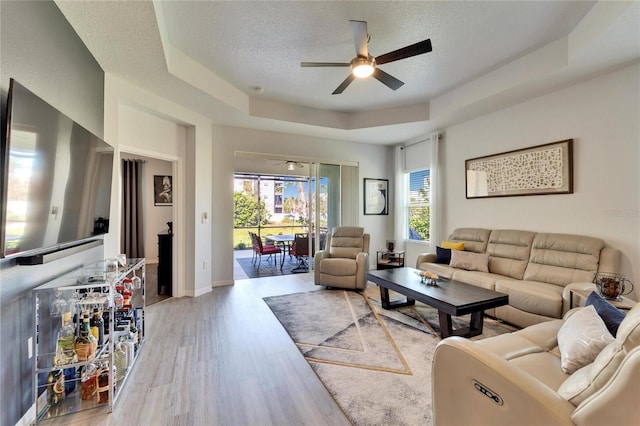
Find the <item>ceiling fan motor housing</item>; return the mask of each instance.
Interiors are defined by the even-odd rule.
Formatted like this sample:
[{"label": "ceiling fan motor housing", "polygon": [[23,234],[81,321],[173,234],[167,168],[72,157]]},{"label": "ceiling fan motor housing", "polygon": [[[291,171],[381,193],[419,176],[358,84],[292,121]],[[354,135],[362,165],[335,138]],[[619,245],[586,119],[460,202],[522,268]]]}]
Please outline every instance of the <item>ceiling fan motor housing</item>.
[{"label": "ceiling fan motor housing", "polygon": [[354,75],[359,78],[364,78],[370,76],[373,72],[376,66],[375,58],[370,55],[369,54],[368,58],[361,57],[359,56],[354,58],[350,63],[351,68]]}]

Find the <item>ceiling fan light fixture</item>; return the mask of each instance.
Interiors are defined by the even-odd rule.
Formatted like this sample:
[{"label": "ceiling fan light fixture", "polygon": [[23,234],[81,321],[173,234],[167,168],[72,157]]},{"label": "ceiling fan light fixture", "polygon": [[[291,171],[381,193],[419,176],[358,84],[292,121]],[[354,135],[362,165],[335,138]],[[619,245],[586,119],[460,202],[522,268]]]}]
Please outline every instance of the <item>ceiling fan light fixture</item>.
[{"label": "ceiling fan light fixture", "polygon": [[289,171],[295,171],[296,167],[296,163],[292,161],[287,161],[286,163],[288,172]]},{"label": "ceiling fan light fixture", "polygon": [[365,78],[370,76],[373,74],[375,67],[375,61],[371,56],[368,58],[358,57],[353,59],[351,62],[351,66],[353,75],[358,78]]}]

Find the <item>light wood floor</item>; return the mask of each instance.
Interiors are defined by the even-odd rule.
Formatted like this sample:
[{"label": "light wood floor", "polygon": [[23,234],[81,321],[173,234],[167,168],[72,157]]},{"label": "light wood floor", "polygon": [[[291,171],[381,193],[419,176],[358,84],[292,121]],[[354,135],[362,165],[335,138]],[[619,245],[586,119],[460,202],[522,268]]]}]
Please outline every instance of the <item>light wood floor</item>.
[{"label": "light wood floor", "polygon": [[215,288],[211,293],[195,298],[171,298],[151,306],[146,310],[147,328],[146,343],[117,401],[113,413],[109,414],[102,408],[59,418],[45,424],[90,425],[349,425],[348,421],[261,298],[265,296],[316,290],[311,273],[237,281],[234,286]]},{"label": "light wood floor", "polygon": [[145,300],[147,306],[157,303],[166,299],[171,296],[165,295],[159,295],[158,292],[157,278],[158,264],[156,263],[147,263],[146,266],[146,302]]}]

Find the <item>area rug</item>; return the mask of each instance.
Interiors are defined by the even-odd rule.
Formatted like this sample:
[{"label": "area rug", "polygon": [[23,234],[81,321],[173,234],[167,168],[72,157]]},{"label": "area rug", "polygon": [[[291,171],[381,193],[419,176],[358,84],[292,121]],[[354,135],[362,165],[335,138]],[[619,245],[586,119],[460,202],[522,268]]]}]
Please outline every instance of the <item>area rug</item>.
[{"label": "area rug", "polygon": [[297,259],[286,256],[282,269],[280,269],[280,258],[278,255],[278,262],[274,264],[273,260],[267,260],[268,256],[263,256],[263,258],[259,269],[257,266],[258,262],[254,265],[251,257],[245,258],[237,258],[236,260],[244,271],[248,278],[257,278],[273,276],[288,275],[296,272],[294,270],[298,265]]},{"label": "area rug", "polygon": [[[431,363],[434,350],[440,339],[437,310],[421,304],[389,311],[380,308],[378,287],[370,285],[366,291],[321,290],[263,298],[353,425],[431,425]],[[476,339],[513,331],[513,327],[491,319],[485,319],[484,334]]]}]

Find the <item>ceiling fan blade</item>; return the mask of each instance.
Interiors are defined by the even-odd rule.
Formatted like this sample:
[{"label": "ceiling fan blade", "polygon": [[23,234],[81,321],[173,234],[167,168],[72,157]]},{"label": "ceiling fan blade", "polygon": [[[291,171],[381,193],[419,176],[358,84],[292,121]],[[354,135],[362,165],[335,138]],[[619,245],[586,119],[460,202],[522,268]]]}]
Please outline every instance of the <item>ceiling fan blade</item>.
[{"label": "ceiling fan blade", "polygon": [[405,83],[376,67],[372,75],[372,76],[393,90],[396,90],[401,87]]},{"label": "ceiling fan blade", "polygon": [[350,66],[350,63],[325,62],[302,62],[300,63],[301,67],[346,67]]},{"label": "ceiling fan blade", "polygon": [[341,94],[347,87],[355,78],[355,77],[351,72],[346,79],[336,88],[332,94],[333,95],[337,94]]},{"label": "ceiling fan blade", "polygon": [[376,57],[376,64],[379,65],[386,63],[403,59],[432,51],[432,47],[430,39],[425,40],[405,47],[399,49]]},{"label": "ceiling fan blade", "polygon": [[353,36],[354,43],[356,51],[358,57],[368,58],[368,44],[369,38],[367,30],[367,22],[365,21],[350,20],[350,23]]}]

